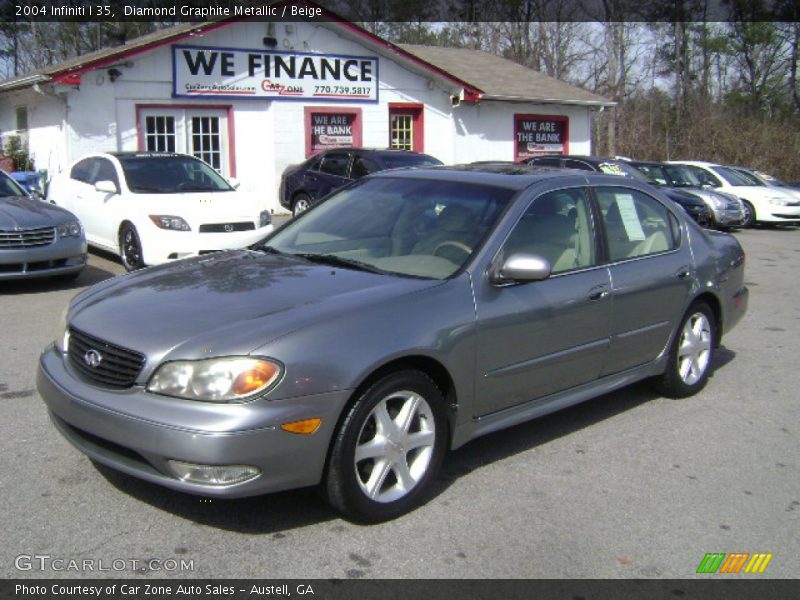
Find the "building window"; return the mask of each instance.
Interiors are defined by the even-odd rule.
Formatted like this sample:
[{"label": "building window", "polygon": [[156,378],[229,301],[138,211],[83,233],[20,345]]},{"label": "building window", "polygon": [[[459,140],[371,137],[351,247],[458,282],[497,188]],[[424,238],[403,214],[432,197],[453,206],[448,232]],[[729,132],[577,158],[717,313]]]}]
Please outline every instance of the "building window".
[{"label": "building window", "polygon": [[145,150],[153,152],[176,152],[176,144],[175,118],[170,116],[147,116],[145,120],[145,130],[144,134],[145,142]]},{"label": "building window", "polygon": [[424,152],[423,112],[423,106],[414,104],[389,103],[389,147],[395,149]]},{"label": "building window", "polygon": [[17,131],[22,132],[26,132],[28,129],[28,111],[26,106],[17,106],[16,109],[16,127]]},{"label": "building window", "polygon": [[236,177],[235,150],[233,142],[233,112],[231,106],[153,105],[137,105],[137,127],[139,131],[138,150],[154,152],[173,152],[191,155],[206,162],[225,177]]},{"label": "building window", "polygon": [[408,114],[395,114],[391,116],[390,133],[390,148],[404,150],[413,150],[413,127],[412,116]]},{"label": "building window", "polygon": [[220,172],[222,163],[219,117],[202,117],[196,116],[191,118],[191,153],[196,157],[206,162]]}]

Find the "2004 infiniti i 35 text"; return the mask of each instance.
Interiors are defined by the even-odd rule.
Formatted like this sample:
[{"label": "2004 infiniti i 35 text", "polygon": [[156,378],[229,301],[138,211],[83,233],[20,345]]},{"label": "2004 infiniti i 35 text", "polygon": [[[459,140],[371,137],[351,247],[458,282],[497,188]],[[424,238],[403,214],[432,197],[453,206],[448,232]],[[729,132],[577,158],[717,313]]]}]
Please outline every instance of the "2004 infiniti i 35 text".
[{"label": "2004 infiniti i 35 text", "polygon": [[653,188],[619,177],[498,165],[388,172],[365,178],[335,194],[250,249],[188,259],[109,280],[80,293],[69,306],[55,341],[41,356],[37,385],[58,429],[82,451],[101,464],[170,488],[212,497],[238,497],[318,484],[334,507],[355,520],[380,521],[400,515],[424,501],[447,448],[457,448],[476,437],[568,406],[649,377],[664,395],[681,398],[698,392],[707,383],[713,351],[746,311],[748,293],[743,283],[744,253],[733,236],[701,229]]}]

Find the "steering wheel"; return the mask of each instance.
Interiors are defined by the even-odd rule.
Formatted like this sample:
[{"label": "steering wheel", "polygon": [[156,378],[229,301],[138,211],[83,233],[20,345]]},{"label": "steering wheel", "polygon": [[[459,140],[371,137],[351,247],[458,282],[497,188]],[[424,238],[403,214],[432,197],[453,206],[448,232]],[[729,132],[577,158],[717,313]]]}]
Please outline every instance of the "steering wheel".
[{"label": "steering wheel", "polygon": [[463,252],[468,256],[472,253],[472,249],[464,243],[457,241],[453,240],[450,240],[439,243],[433,251],[433,255],[447,258],[439,252],[447,248],[454,248],[458,251]]}]

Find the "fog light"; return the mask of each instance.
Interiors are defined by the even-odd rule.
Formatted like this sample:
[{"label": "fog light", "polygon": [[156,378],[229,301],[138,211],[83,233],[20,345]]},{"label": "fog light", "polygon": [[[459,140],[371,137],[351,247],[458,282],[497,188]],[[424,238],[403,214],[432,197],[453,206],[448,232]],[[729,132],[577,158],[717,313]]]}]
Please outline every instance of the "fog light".
[{"label": "fog light", "polygon": [[186,482],[205,485],[222,486],[235,484],[250,480],[260,475],[261,471],[256,467],[244,465],[202,465],[173,460],[168,460],[168,465],[177,478]]}]

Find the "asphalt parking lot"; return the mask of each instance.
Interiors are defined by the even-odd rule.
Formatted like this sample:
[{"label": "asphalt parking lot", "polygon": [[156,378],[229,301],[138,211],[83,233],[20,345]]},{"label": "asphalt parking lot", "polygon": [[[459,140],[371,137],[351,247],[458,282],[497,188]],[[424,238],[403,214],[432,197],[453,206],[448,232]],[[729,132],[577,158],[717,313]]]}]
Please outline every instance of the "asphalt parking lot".
[{"label": "asphalt parking lot", "polygon": [[[434,498],[422,508],[393,522],[372,526],[355,525],[339,518],[309,489],[235,501],[209,501],[163,489],[94,465],[56,433],[34,386],[38,354],[51,341],[61,312],[69,298],[86,286],[124,271],[109,255],[91,254],[90,265],[73,284],[42,282],[0,283],[0,486],[3,528],[0,562],[1,577],[80,577],[393,578],[691,578],[706,552],[761,552],[774,554],[763,577],[795,578],[800,547],[800,409],[796,366],[800,348],[800,229],[750,229],[736,234],[747,251],[747,281],[751,291],[749,315],[724,341],[708,388],[694,398],[677,401],[658,397],[644,383],[471,443],[448,456]],[[70,561],[79,561],[80,569],[69,569]]]}]

